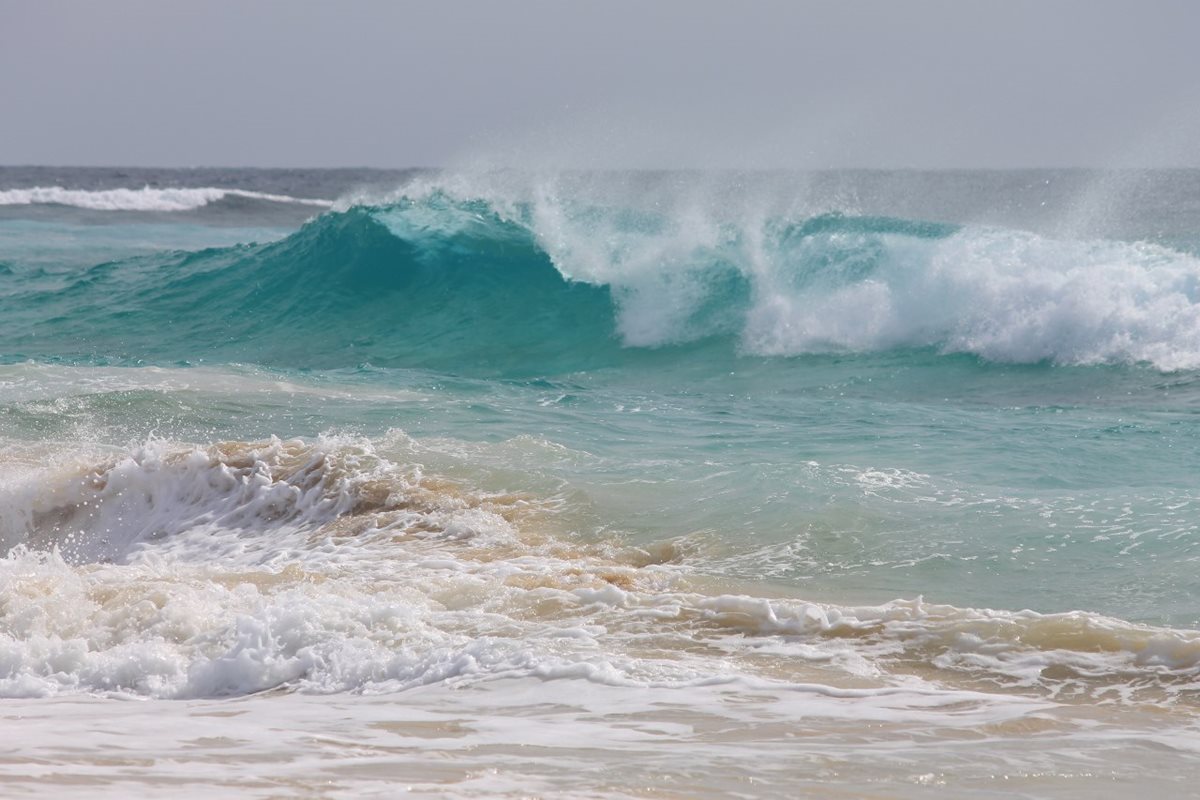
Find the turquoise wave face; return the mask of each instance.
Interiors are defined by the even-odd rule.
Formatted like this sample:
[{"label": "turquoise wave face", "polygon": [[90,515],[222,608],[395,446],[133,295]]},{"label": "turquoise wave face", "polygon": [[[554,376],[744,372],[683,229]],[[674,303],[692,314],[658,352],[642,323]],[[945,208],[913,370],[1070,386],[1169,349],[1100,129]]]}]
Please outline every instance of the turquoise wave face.
[{"label": "turquoise wave face", "polygon": [[[103,263],[67,276],[9,265],[2,305],[10,357],[51,357],[104,363],[242,361],[277,366],[328,368],[367,363],[521,370],[514,358],[551,359],[561,352],[578,361],[616,351],[609,294],[604,288],[566,282],[531,242],[496,221],[488,236],[402,238],[390,233],[370,209],[353,209],[320,217],[289,237],[269,244],[170,252]],[[563,343],[562,333],[573,330],[573,342]]]},{"label": "turquoise wave face", "polygon": [[137,255],[80,269],[54,269],[13,258],[0,269],[0,328],[6,359],[49,358],[96,363],[244,362],[277,367],[326,369],[364,365],[431,368],[468,374],[522,376],[619,366],[687,360],[696,350],[718,360],[915,351],[968,355],[996,363],[1145,364],[1167,370],[1200,367],[1200,259],[1155,245],[1054,240],[1011,230],[963,227],[891,218],[829,214],[799,219],[717,220],[601,206],[556,207],[552,214],[530,202],[506,207],[435,193],[426,197],[326,213],[278,242]]}]

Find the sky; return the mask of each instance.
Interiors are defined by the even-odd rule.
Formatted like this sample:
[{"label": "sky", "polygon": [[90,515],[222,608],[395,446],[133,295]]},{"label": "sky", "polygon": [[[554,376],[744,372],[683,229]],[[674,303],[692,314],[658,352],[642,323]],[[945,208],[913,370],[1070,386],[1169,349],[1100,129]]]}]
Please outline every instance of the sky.
[{"label": "sky", "polygon": [[490,166],[795,168],[894,167],[1200,166],[1200,3],[1184,0],[1112,3],[1105,0],[899,0],[820,2],[625,0],[478,0],[348,0],[338,3],[297,0],[0,0],[0,164],[171,166]]}]

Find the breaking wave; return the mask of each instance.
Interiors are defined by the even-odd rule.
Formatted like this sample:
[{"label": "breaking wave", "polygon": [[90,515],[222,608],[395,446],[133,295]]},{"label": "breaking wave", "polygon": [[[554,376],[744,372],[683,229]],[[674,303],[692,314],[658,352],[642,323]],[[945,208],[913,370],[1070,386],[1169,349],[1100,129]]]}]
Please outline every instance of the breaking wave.
[{"label": "breaking wave", "polygon": [[[518,374],[601,367],[643,357],[646,351],[716,346],[731,356],[780,357],[922,349],[1004,363],[1147,364],[1162,370],[1200,369],[1200,257],[1143,242],[1054,240],[1023,231],[833,213],[755,217],[602,205],[543,198],[504,201],[437,189],[330,211],[279,242],[164,254],[99,265],[54,281],[14,264],[0,278],[4,357],[50,357],[111,362],[231,360],[290,367],[397,366]],[[158,194],[153,202],[200,202],[210,190],[196,190],[177,201]]]}]

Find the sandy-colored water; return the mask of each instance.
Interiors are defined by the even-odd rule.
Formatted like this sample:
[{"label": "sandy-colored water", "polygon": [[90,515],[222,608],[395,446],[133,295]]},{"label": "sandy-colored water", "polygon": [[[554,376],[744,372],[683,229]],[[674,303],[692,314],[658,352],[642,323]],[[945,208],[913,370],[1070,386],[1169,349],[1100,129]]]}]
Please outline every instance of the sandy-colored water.
[{"label": "sandy-colored water", "polygon": [[0,748],[0,794],[6,797],[395,797],[577,797],[644,798],[767,797],[893,798],[924,797],[1190,797],[1200,776],[1200,742],[1193,714],[1023,702],[995,704],[982,697],[945,698],[906,692],[874,697],[829,695],[815,689],[763,690],[740,685],[680,689],[609,687],[573,680],[510,679],[456,688],[442,684],[384,696],[267,695],[221,700],[123,702],[93,698],[3,702],[0,721],[6,734]]}]

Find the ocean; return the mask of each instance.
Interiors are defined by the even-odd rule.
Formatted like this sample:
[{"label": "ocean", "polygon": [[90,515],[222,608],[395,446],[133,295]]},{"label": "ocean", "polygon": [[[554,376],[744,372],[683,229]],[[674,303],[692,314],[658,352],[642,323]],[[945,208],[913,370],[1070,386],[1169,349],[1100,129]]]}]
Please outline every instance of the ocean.
[{"label": "ocean", "polygon": [[0,794],[9,797],[563,797],[600,798],[1193,796],[1200,768],[1200,170],[702,172],[163,169],[0,167]]}]

